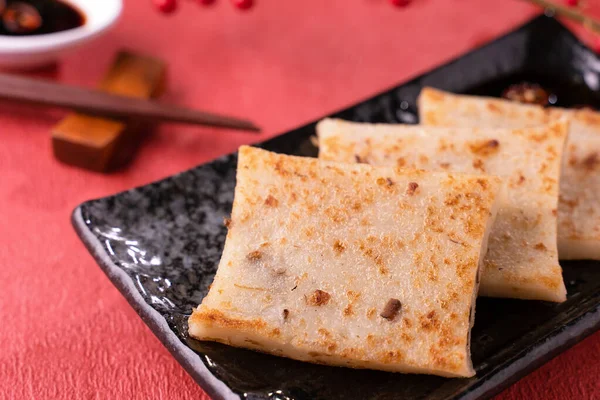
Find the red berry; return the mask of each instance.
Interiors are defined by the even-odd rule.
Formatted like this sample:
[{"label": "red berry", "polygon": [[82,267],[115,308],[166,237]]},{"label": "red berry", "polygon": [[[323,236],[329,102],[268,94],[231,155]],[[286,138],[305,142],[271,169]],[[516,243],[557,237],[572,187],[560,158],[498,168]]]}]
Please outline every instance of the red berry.
[{"label": "red berry", "polygon": [[254,5],[254,1],[252,0],[232,0],[232,2],[237,8],[241,10],[245,10],[249,9]]},{"label": "red berry", "polygon": [[593,50],[598,54],[600,54],[600,37],[596,37],[593,42],[592,46],[592,50]]},{"label": "red berry", "polygon": [[215,0],[197,0],[198,4],[202,5],[203,6],[209,6],[215,3]]},{"label": "red berry", "polygon": [[175,11],[177,7],[177,1],[175,0],[153,0],[156,7],[162,12],[166,14],[167,14],[171,13]]},{"label": "red berry", "polygon": [[391,4],[397,7],[403,7],[408,6],[411,2],[411,0],[389,0]]},{"label": "red berry", "polygon": [[571,7],[577,7],[579,4],[579,0],[567,0],[565,1],[566,5],[567,5]]}]

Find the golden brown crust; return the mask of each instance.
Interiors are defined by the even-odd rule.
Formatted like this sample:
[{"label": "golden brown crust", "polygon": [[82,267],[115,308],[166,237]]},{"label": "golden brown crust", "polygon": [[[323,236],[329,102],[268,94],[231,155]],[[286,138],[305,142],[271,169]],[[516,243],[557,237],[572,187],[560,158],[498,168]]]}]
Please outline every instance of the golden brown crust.
[{"label": "golden brown crust", "polygon": [[[400,165],[404,168],[415,168],[498,175],[505,179],[507,192],[503,199],[497,222],[491,234],[490,245],[480,291],[484,295],[526,298],[554,301],[565,301],[565,291],[559,266],[556,242],[557,208],[561,156],[568,130],[568,122],[563,120],[539,127],[518,129],[421,127],[417,126],[355,123],[327,118],[316,125],[320,143],[319,157],[326,160],[352,162],[353,155],[358,153],[373,166]],[[459,192],[448,193],[443,203],[465,212],[474,205]],[[471,238],[482,235],[481,227],[468,220],[463,225],[463,233]],[[434,216],[430,214],[426,222],[430,231],[444,234],[444,229]],[[418,185],[415,181],[406,190],[405,195],[418,194]],[[464,241],[454,233],[448,235],[449,240],[459,245]],[[435,281],[436,273],[432,269],[424,275],[431,281]],[[587,164],[595,164],[595,157],[590,157]],[[486,181],[480,181],[481,186],[485,189]],[[420,236],[412,243],[424,240]],[[451,213],[450,218],[457,218]]]},{"label": "golden brown crust", "polygon": [[[419,98],[421,124],[450,127],[490,127],[523,128],[537,126],[562,118],[571,119],[571,128],[566,147],[560,182],[560,201],[558,207],[558,245],[561,259],[600,259],[600,209],[598,201],[600,197],[600,167],[596,154],[600,154],[600,113],[588,109],[574,110],[555,108],[544,108],[533,105],[525,105],[504,100],[451,94],[430,88],[424,88]],[[530,140],[545,140],[545,137],[531,137]],[[540,173],[544,173],[544,169],[540,168]],[[552,161],[551,154],[548,161]]]},{"label": "golden brown crust", "polygon": [[[495,213],[495,198],[501,184],[498,178],[378,168],[363,164],[347,165],[281,155],[242,146],[239,153],[238,176],[230,230],[217,274],[209,293],[189,320],[190,335],[201,340],[212,340],[318,363],[405,372],[433,373],[445,376],[469,376],[473,374],[468,351],[469,318],[474,301],[479,256],[485,241],[484,233]],[[443,203],[450,194],[462,194],[454,204]],[[269,195],[277,199],[277,207],[267,206]],[[397,300],[402,307],[387,306],[391,298]],[[406,192],[411,183],[418,185],[412,195]]]}]

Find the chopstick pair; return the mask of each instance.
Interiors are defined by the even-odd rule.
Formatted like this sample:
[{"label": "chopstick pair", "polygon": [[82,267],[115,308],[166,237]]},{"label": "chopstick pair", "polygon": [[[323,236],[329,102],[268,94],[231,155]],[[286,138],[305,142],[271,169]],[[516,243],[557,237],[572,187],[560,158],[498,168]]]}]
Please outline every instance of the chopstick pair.
[{"label": "chopstick pair", "polygon": [[84,113],[117,118],[124,118],[135,117],[149,120],[164,121],[250,131],[257,132],[261,129],[250,121],[233,117],[225,116],[192,109],[174,106],[158,102],[110,94],[104,92],[7,74],[0,73],[0,98],[43,105],[70,108]]}]

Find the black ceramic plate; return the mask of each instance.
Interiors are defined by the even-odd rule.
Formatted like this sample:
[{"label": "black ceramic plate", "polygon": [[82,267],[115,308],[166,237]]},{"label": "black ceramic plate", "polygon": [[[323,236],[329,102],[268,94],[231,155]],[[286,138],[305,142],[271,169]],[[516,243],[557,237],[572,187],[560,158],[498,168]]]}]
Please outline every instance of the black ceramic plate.
[{"label": "black ceramic plate", "polygon": [[[220,257],[226,233],[222,220],[230,213],[235,183],[236,155],[228,155],[209,163],[158,182],[109,197],[84,203],[73,213],[73,223],[80,237],[108,276],[157,336],[200,385],[215,399],[247,398],[252,399],[466,399],[485,398],[495,394],[600,327],[600,262],[563,262],[569,300],[561,304],[481,298],[477,303],[477,316],[472,338],[472,355],[478,375],[469,379],[447,379],[430,376],[409,375],[321,366],[266,355],[213,343],[201,343],[188,337],[186,320],[193,307],[200,303],[212,279]],[[416,98],[423,86],[428,85],[459,93],[498,95],[508,84],[526,81],[539,83],[553,91],[557,105],[590,104],[600,106],[600,60],[554,19],[539,16],[524,26],[484,47],[395,88],[336,114],[345,119],[370,122],[417,123]],[[313,123],[264,142],[264,148],[284,153],[313,156],[317,153],[309,139],[314,133]]]}]

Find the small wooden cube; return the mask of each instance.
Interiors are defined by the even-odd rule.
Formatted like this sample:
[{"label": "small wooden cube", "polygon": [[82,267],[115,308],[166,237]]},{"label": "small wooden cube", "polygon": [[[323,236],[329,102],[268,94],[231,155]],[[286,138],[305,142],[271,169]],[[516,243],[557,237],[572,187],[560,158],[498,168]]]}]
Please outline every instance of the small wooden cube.
[{"label": "small wooden cube", "polygon": [[[105,172],[123,165],[130,159],[139,142],[139,135],[142,121],[136,120],[125,121],[83,114],[75,112],[67,116],[52,129],[52,144],[55,157],[64,163],[100,172]],[[111,93],[121,95],[147,99],[157,97],[162,91],[165,85],[166,71],[166,64],[158,59],[129,52],[123,51],[118,53],[111,67],[99,85],[99,89]]]}]

